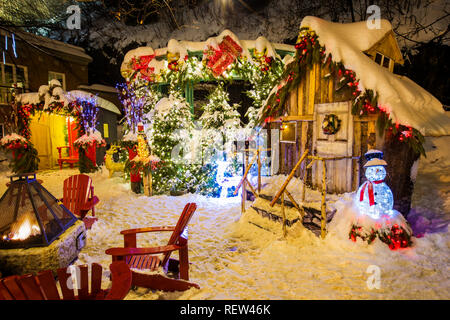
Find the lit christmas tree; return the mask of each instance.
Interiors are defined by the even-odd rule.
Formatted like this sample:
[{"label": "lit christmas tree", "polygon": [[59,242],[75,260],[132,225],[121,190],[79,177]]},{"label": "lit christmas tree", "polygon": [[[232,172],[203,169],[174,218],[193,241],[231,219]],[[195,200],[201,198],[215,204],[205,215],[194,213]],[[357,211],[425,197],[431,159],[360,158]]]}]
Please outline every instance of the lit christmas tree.
[{"label": "lit christmas tree", "polygon": [[219,82],[218,86],[212,91],[208,97],[208,103],[203,106],[204,111],[200,119],[203,129],[207,129],[232,130],[240,127],[240,115],[237,109],[240,105],[236,104],[231,106],[228,102],[230,97],[224,88],[223,82]]}]

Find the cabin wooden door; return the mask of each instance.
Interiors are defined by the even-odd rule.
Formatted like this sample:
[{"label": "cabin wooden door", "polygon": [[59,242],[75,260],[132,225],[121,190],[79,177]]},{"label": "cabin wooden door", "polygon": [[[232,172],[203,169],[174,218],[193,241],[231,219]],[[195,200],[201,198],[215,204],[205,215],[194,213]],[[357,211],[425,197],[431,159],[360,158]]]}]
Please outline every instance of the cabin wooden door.
[{"label": "cabin wooden door", "polygon": [[[315,155],[325,157],[352,156],[353,142],[353,117],[351,113],[351,101],[343,102],[319,104],[315,104],[313,138],[313,150]],[[342,193],[352,191],[352,176],[353,172],[351,159],[336,160],[326,161],[327,176],[327,193]],[[327,115],[331,115],[335,114],[340,121],[340,129],[334,134],[325,134],[322,128],[323,122]],[[322,187],[322,161],[317,161],[313,167],[312,178],[313,185]]]},{"label": "cabin wooden door", "polygon": [[30,121],[30,129],[32,133],[30,139],[36,149],[38,153],[39,160],[39,169],[52,169],[52,148],[50,131],[50,127],[45,123],[41,123],[37,121]]}]

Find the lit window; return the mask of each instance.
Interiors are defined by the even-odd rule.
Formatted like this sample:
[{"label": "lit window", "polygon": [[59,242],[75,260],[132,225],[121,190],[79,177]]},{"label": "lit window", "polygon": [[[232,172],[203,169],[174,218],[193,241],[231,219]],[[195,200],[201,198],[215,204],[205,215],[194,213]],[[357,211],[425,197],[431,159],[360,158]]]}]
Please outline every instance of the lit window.
[{"label": "lit window", "polygon": [[108,123],[104,123],[103,126],[103,130],[104,132],[103,137],[105,138],[109,138],[109,128]]},{"label": "lit window", "polygon": [[48,74],[48,82],[50,83],[51,80],[55,80],[54,79],[59,81],[64,91],[66,90],[65,77],[65,75],[66,74],[57,72],[49,71]]},{"label": "lit window", "polygon": [[0,63],[0,103],[5,104],[9,104],[12,100],[12,89],[15,84],[19,88],[27,88],[27,82],[28,78],[27,71],[27,67],[11,64],[6,64]]},{"label": "lit window", "polygon": [[16,82],[20,88],[20,86],[21,86],[25,88],[26,86],[27,80],[27,76],[26,67],[21,66],[17,66],[16,69]]}]

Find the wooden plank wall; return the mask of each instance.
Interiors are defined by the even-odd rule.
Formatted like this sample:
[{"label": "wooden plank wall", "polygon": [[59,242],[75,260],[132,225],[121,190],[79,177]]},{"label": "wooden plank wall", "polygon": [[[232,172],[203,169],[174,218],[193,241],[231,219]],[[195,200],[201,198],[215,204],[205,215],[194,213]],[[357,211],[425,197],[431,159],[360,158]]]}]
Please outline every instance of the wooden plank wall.
[{"label": "wooden plank wall", "polygon": [[[350,92],[336,91],[339,86],[339,78],[330,76],[330,69],[316,63],[311,69],[306,71],[304,77],[296,89],[290,93],[286,103],[286,108],[290,121],[297,121],[297,135],[296,144],[280,143],[280,165],[278,173],[289,174],[293,167],[307,147],[313,155],[313,127],[314,105],[321,103],[329,103],[347,101],[351,100],[352,97]],[[352,189],[356,190],[360,184],[365,180],[363,167],[365,160],[363,156],[366,151],[376,147],[376,117],[354,117],[353,134],[354,134],[353,145],[353,156],[361,156],[360,160],[353,160],[352,173]],[[306,166],[304,163],[295,174],[298,177],[306,176],[306,180],[308,184],[312,185],[312,167],[304,172]]]},{"label": "wooden plank wall", "polygon": [[[288,174],[301,156],[307,147],[313,153],[313,125],[314,105],[317,103],[333,102],[334,96],[335,80],[331,77],[324,77],[329,73],[329,69],[315,63],[310,70],[306,70],[304,78],[300,83],[296,90],[291,91],[287,100],[285,109],[292,120],[297,121],[297,139],[295,145],[281,142],[280,145],[280,168],[279,173]],[[306,173],[304,173],[305,167],[304,163],[298,170],[295,175],[300,178],[305,174],[307,177],[307,182],[311,184],[312,180],[312,168],[308,169]]]},{"label": "wooden plank wall", "polygon": [[354,164],[353,167],[353,172],[352,189],[355,190],[365,181],[364,171],[363,167],[366,161],[364,155],[368,150],[376,148],[377,143],[376,126],[377,116],[370,116],[368,117],[354,117],[354,125],[353,130],[354,134],[353,147],[353,156],[360,156],[359,160],[352,160]]}]

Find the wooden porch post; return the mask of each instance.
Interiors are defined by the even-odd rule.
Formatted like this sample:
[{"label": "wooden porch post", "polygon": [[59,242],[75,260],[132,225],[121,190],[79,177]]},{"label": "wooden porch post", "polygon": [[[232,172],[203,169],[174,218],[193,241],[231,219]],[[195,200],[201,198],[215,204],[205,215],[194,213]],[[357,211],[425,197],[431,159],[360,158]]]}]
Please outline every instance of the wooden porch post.
[{"label": "wooden porch post", "polygon": [[326,165],[325,160],[322,160],[322,194],[321,213],[322,217],[321,226],[321,238],[324,239],[326,234],[326,222],[327,218],[326,209],[326,204],[325,199],[326,201]]}]

